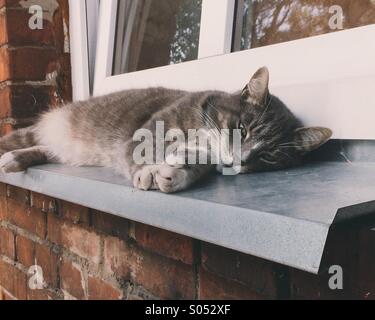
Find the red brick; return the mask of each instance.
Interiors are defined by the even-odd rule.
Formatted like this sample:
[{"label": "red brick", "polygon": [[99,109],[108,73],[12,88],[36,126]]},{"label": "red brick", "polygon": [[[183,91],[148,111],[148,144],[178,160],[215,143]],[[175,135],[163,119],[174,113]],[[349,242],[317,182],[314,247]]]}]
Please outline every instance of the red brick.
[{"label": "red brick", "polygon": [[13,260],[14,260],[15,256],[15,240],[13,232],[9,230],[0,227],[0,254],[2,254],[8,257]]},{"label": "red brick", "polygon": [[95,233],[79,226],[70,223],[59,218],[52,214],[48,214],[48,239],[54,243],[58,244],[68,249],[73,253],[81,257],[89,260],[89,262],[98,265],[100,258],[100,237]]},{"label": "red brick", "polygon": [[46,234],[46,215],[41,211],[37,209],[33,208],[20,204],[14,200],[8,199],[7,203],[8,211],[8,215],[11,222],[19,227],[28,231],[33,234],[34,234],[43,239],[45,238]]},{"label": "red brick", "polygon": [[203,300],[264,300],[265,298],[252,290],[252,289],[246,286],[242,285],[237,282],[222,278],[205,271],[201,269],[200,276],[200,299]]},{"label": "red brick", "polygon": [[89,208],[85,207],[79,205],[64,201],[58,200],[59,215],[60,214],[62,218],[63,218],[70,221],[74,224],[81,224],[87,226],[89,225]]},{"label": "red brick", "polygon": [[195,296],[195,278],[192,266],[145,251],[130,247],[126,242],[116,238],[106,237],[104,247],[104,271],[106,275],[122,280],[127,280],[131,277],[132,282],[141,286],[153,295],[165,299],[193,299]]},{"label": "red brick", "polygon": [[256,292],[260,295],[266,296],[272,298],[276,298],[278,289],[277,286],[277,282],[276,265],[268,261],[227,249],[210,244],[202,243],[202,266],[204,270],[230,280],[232,280],[249,287],[252,291]]},{"label": "red brick", "polygon": [[[12,80],[23,81],[27,80],[32,81],[39,81],[46,80],[46,75],[57,70],[57,55],[56,50],[52,49],[32,47],[12,48],[2,47],[0,50],[0,61],[4,62],[0,64],[0,82],[8,80]],[[39,63],[35,63],[36,60]]]},{"label": "red brick", "polygon": [[7,188],[7,196],[11,199],[12,199],[21,204],[29,205],[30,203],[30,191],[20,188],[14,186],[8,185]]},{"label": "red brick", "polygon": [[88,296],[89,300],[118,300],[122,299],[122,292],[117,288],[99,279],[90,276],[88,279]]},{"label": "red brick", "polygon": [[6,184],[2,183],[0,183],[0,196],[2,197],[6,197],[7,195],[7,188]]},{"label": "red brick", "polygon": [[7,80],[11,78],[10,61],[10,56],[8,50],[4,47],[0,47],[0,82]]},{"label": "red brick", "polygon": [[10,294],[4,289],[0,287],[0,301],[13,301],[17,299]]},{"label": "red brick", "polygon": [[58,279],[58,271],[57,273],[58,267],[59,259],[57,255],[51,249],[44,245],[36,244],[35,253],[35,264],[41,267],[43,271],[43,276],[45,281],[48,286],[53,288],[57,287]]},{"label": "red brick", "polygon": [[9,86],[7,86],[3,88],[0,88],[0,107],[1,105],[0,112],[0,118],[6,118],[10,117],[11,113],[12,104],[11,95],[11,90]]},{"label": "red brick", "polygon": [[119,217],[106,213],[100,212],[92,209],[91,214],[91,219],[92,227],[97,231],[126,240],[128,239],[129,221],[123,218]]},{"label": "red brick", "polygon": [[30,300],[38,301],[57,300],[61,300],[61,299],[57,293],[53,291],[45,289],[39,290],[34,290],[28,289],[27,296],[29,301]]},{"label": "red brick", "polygon": [[0,90],[0,118],[7,118],[12,117],[16,119],[25,119],[34,117],[47,110],[52,99],[50,95],[51,86],[40,86],[42,87],[23,85],[10,85]]},{"label": "red brick", "polygon": [[84,281],[82,270],[76,265],[68,261],[64,260],[62,263],[60,270],[60,275],[61,289],[65,291],[77,299],[81,300],[85,299],[85,294],[83,285]]},{"label": "red brick", "polygon": [[20,2],[19,0],[0,0],[0,8],[4,6],[6,6],[8,8],[18,8],[16,7],[20,8],[21,7]]},{"label": "red brick", "polygon": [[7,43],[13,46],[25,46],[30,45],[47,46],[51,46],[55,45],[53,26],[51,22],[47,20],[43,20],[43,29],[40,30],[38,29],[33,30],[29,28],[29,20],[31,16],[27,10],[16,10],[8,9],[3,17],[4,20],[6,20],[7,36],[5,43]]},{"label": "red brick", "polygon": [[16,239],[16,243],[17,261],[22,264],[26,267],[28,268],[35,264],[34,256],[35,254],[35,244],[31,240],[21,236],[17,235]]},{"label": "red brick", "polygon": [[131,250],[126,242],[118,238],[111,237],[107,237],[104,241],[104,257],[103,268],[106,275],[117,278],[118,279],[129,280],[131,271],[130,268]]},{"label": "red brick", "polygon": [[31,194],[31,206],[34,208],[41,210],[42,212],[49,213],[56,213],[57,207],[56,200],[52,198],[45,195],[33,192]]},{"label": "red brick", "polygon": [[135,251],[131,261],[132,277],[133,282],[143,287],[152,294],[162,299],[170,299],[174,300],[181,299],[191,300],[196,298],[196,285],[193,267],[180,262],[147,252]]},{"label": "red brick", "polygon": [[170,232],[152,227],[142,224],[136,223],[135,226],[134,236],[137,243],[142,247],[146,249],[159,254],[166,257],[188,264],[193,264],[193,239],[186,237]]},{"label": "red brick", "polygon": [[[41,81],[46,80],[46,76],[51,73],[57,71],[57,54],[54,49],[34,48],[19,48],[10,51],[11,63],[11,79],[16,80]],[[36,60],[39,63],[35,63]]]},{"label": "red brick", "polygon": [[[5,44],[8,43],[8,35],[6,23],[6,15],[4,14],[0,14],[0,46]],[[1,5],[0,3],[0,7],[1,9]]]},{"label": "red brick", "polygon": [[0,285],[4,288],[14,296],[18,299],[22,300],[26,300],[27,296],[27,276],[13,265],[11,265],[1,260],[0,261]]},{"label": "red brick", "polygon": [[354,288],[355,294],[355,298],[358,299],[375,300],[375,277],[374,273],[375,267],[375,230],[363,229],[360,234],[360,239],[358,247],[359,253],[358,260],[357,281]]},{"label": "red brick", "polygon": [[2,196],[0,196],[0,221],[6,221],[8,220],[7,205],[7,201],[6,197]]},{"label": "red brick", "polygon": [[[358,255],[359,233],[358,227],[354,224],[344,225],[338,225],[331,229],[327,242],[324,255],[322,261],[322,272],[318,275],[309,274],[303,271],[295,270],[290,270],[290,290],[292,299],[309,299],[334,300],[353,299],[354,288],[356,283],[358,283],[358,265],[359,259]],[[331,290],[329,287],[329,280],[331,276],[328,272],[330,267],[338,265],[343,268],[344,276],[344,290]]]},{"label": "red brick", "polygon": [[336,293],[340,292],[329,290],[329,278],[327,273],[320,275],[309,274],[309,273],[298,270],[290,270],[291,295],[292,299],[299,300],[320,300],[333,299],[338,298]]}]

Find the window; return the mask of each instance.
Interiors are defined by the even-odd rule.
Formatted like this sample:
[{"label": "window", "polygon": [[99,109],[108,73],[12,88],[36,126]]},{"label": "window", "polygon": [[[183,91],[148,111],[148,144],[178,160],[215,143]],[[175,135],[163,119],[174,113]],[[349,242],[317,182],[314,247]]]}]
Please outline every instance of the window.
[{"label": "window", "polygon": [[356,1],[348,0],[265,0],[261,1],[257,0],[237,0],[237,13],[234,44],[234,51],[244,50],[290,41],[335,32],[344,29],[349,29],[375,23],[375,1],[371,0],[358,0]]},{"label": "window", "polygon": [[372,121],[374,117],[375,65],[372,60],[375,55],[375,1],[371,0],[282,0],[147,0],[107,0],[101,3],[98,27],[94,86],[93,94],[97,96],[126,89],[160,86],[186,90],[222,90],[231,92],[241,89],[257,68],[266,64],[271,72],[271,91],[282,98],[296,115],[307,125],[320,125],[332,128],[337,139],[364,139],[375,138]]},{"label": "window", "polygon": [[93,89],[93,84],[95,60],[97,33],[96,23],[99,12],[99,0],[69,0],[70,16],[70,32],[72,73],[73,93],[73,97],[75,101],[88,99],[92,93]]},{"label": "window", "polygon": [[99,43],[97,53],[95,72],[94,94],[99,95],[127,88],[135,88],[151,86],[167,86],[173,88],[187,88],[197,82],[195,78],[187,78],[186,70],[208,57],[217,56],[231,52],[235,4],[235,0],[150,0],[146,1],[138,0],[108,0],[101,5],[98,38]]},{"label": "window", "polygon": [[198,58],[199,39],[201,15],[202,0],[148,0],[135,1],[129,0],[120,0],[118,4],[118,18],[117,18],[113,73],[114,75],[148,69],[173,64],[194,60]]}]

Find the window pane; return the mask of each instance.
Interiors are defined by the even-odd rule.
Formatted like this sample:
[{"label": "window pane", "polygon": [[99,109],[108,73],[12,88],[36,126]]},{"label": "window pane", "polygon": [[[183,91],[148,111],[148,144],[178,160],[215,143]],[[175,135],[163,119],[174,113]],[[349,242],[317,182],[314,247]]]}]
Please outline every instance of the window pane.
[{"label": "window pane", "polygon": [[294,40],[356,27],[363,26],[375,23],[375,0],[261,0],[237,0],[237,6],[238,10],[237,14],[234,44],[234,51],[244,50]]},{"label": "window pane", "polygon": [[202,0],[119,0],[113,72],[115,75],[179,63],[197,59],[198,55]]}]

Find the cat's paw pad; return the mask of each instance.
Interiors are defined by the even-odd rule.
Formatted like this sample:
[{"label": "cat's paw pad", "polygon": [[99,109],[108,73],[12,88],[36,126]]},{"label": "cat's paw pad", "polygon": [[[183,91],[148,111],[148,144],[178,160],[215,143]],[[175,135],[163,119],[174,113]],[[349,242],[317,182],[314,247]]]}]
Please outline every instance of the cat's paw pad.
[{"label": "cat's paw pad", "polygon": [[135,188],[146,191],[154,189],[158,189],[156,185],[155,184],[154,177],[155,171],[155,167],[151,166],[146,166],[136,172],[133,178],[133,184]]},{"label": "cat's paw pad", "polygon": [[176,168],[170,166],[164,165],[165,166],[160,166],[158,171],[154,173],[155,178],[155,182],[158,187],[162,192],[167,193],[172,193],[183,190],[187,184],[187,176],[186,171]]},{"label": "cat's paw pad", "polygon": [[172,167],[168,165],[160,165],[158,166],[146,166],[141,169],[137,171],[133,178],[133,184],[135,188],[146,191],[151,190],[159,190],[165,193],[172,193],[183,190],[187,184],[187,174],[185,170],[180,169]]},{"label": "cat's paw pad", "polygon": [[6,153],[0,157],[0,170],[5,173],[14,173],[24,171],[25,169],[22,165],[22,164],[17,158],[16,152],[13,151],[11,152]]}]

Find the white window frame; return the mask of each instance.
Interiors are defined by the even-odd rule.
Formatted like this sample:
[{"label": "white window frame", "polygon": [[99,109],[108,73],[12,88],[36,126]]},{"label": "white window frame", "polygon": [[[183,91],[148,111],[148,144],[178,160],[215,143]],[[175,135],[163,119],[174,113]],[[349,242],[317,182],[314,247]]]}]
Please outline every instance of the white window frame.
[{"label": "white window frame", "polygon": [[264,65],[268,66],[271,72],[271,91],[280,97],[306,125],[317,125],[330,127],[334,132],[334,138],[345,139],[375,139],[375,127],[373,121],[375,117],[375,64],[373,60],[375,56],[375,25],[367,26],[239,52],[230,53],[234,23],[235,0],[203,0],[199,55],[198,60],[131,73],[113,76],[112,71],[117,10],[117,0],[107,0],[102,2],[99,21],[94,86],[94,95],[98,96],[126,89],[160,86],[194,91],[199,90],[221,90],[233,92],[242,88],[252,74],[260,67]]},{"label": "white window frame", "polygon": [[70,37],[72,76],[73,98],[74,101],[79,101],[88,99],[93,92],[93,85],[95,66],[97,31],[97,24],[99,12],[99,0],[69,0],[70,16]]},{"label": "white window frame", "polygon": [[[168,85],[170,84],[154,80],[160,77],[163,77],[165,73],[173,72],[177,66],[186,66],[188,63],[157,68],[115,76],[112,76],[116,23],[118,0],[106,0],[101,4],[100,11],[101,11],[98,32],[98,38],[100,42],[97,52],[97,59],[95,69],[95,76],[94,95],[100,95],[119,90],[129,88],[162,85]],[[203,0],[202,5],[202,13],[198,59],[230,53],[232,40],[232,29],[234,18],[235,0]],[[117,88],[113,85],[118,81],[122,82]],[[145,83],[144,80],[149,76],[149,82]],[[214,13],[214,18],[211,14]]]}]

